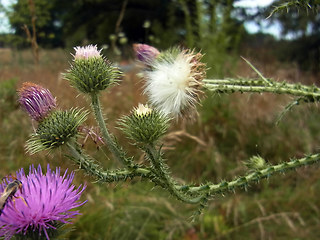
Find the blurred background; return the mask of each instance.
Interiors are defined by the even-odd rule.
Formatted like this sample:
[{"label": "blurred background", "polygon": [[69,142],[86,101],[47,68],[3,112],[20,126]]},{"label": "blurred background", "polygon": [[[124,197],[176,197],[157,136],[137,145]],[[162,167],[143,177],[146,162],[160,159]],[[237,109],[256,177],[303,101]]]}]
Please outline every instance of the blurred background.
[{"label": "blurred background", "polygon": [[[287,1],[213,0],[83,0],[64,1],[58,0],[2,0],[0,8],[0,178],[12,173],[22,167],[27,168],[31,164],[58,166],[76,171],[76,184],[87,183],[88,187],[82,197],[89,200],[81,209],[82,215],[73,222],[74,231],[68,234],[70,239],[167,239],[199,240],[204,239],[320,239],[320,193],[319,167],[314,165],[276,176],[249,187],[247,191],[240,189],[225,196],[217,196],[209,202],[208,207],[195,223],[190,219],[196,207],[178,202],[165,191],[139,179],[117,184],[98,184],[68,161],[63,150],[29,156],[24,149],[25,142],[33,130],[32,123],[26,114],[18,108],[16,91],[24,81],[34,82],[50,89],[62,109],[73,107],[89,107],[87,99],[76,92],[62,77],[72,59],[73,47],[95,43],[105,56],[120,66],[125,73],[122,83],[110,89],[101,97],[111,130],[130,154],[134,154],[138,162],[144,161],[142,153],[129,143],[117,128],[117,119],[127,113],[140,102],[147,101],[142,93],[143,81],[136,76],[140,68],[135,64],[132,43],[146,43],[163,50],[176,45],[201,51],[208,68],[208,78],[240,77],[256,77],[255,73],[239,56],[245,57],[266,77],[271,77],[279,81],[319,85],[320,57],[320,22],[319,5],[314,1],[299,1],[301,6],[291,5],[267,18],[275,8]],[[292,97],[267,94],[247,94],[215,95],[208,92],[201,104],[197,121],[193,123],[183,121],[175,122],[164,139],[165,157],[173,175],[180,181],[197,184],[206,181],[217,182],[247,173],[243,161],[254,155],[260,155],[270,163],[274,164],[319,151],[320,128],[319,123],[320,112],[316,103],[298,106],[286,114],[279,125],[275,124],[277,118]],[[97,145],[89,139],[83,147],[106,167],[114,168],[119,167],[109,153],[106,146]],[[90,116],[87,125],[95,125],[94,118]]]}]

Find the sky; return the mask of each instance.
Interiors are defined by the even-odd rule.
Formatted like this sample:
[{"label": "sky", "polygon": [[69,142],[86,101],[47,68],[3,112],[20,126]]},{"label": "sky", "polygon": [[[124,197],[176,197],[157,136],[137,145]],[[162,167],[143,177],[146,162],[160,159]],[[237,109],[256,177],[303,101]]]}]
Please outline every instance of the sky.
[{"label": "sky", "polygon": [[269,5],[275,0],[243,0],[238,2],[234,5],[236,6],[251,7],[264,7]]},{"label": "sky", "polygon": [[[10,32],[10,25],[8,20],[4,12],[0,10],[0,33],[6,33]],[[15,0],[0,0],[0,2],[4,7],[8,7],[11,4],[15,2]]]},{"label": "sky", "polygon": [[[279,24],[274,24],[271,26],[267,27],[267,21],[265,21],[260,24],[262,24],[262,28],[261,28],[256,24],[253,22],[249,22],[245,24],[245,28],[246,28],[248,32],[253,33],[259,32],[260,31],[265,33],[269,33],[277,37],[279,36],[281,29]],[[247,7],[251,8],[253,12],[258,7],[263,7],[267,6],[273,2],[275,0],[241,0],[234,5],[237,6],[243,7]],[[10,26],[9,22],[4,13],[0,11],[0,33],[9,33],[10,31]],[[0,3],[7,7],[11,4],[15,2],[17,0],[0,0]]]}]

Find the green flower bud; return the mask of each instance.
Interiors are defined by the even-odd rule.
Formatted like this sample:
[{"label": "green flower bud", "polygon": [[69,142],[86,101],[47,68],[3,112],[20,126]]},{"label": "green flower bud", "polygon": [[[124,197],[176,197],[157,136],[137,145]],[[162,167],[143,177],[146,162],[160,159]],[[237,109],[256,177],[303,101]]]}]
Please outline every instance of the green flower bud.
[{"label": "green flower bud", "polygon": [[101,50],[98,51],[96,46],[90,45],[86,47],[75,47],[76,53],[74,56],[74,60],[71,64],[70,68],[65,75],[65,79],[67,79],[71,84],[73,86],[79,90],[80,92],[89,94],[98,92],[105,89],[112,84],[118,81],[122,75],[120,70],[114,66],[100,54]]},{"label": "green flower bud", "polygon": [[169,119],[166,115],[159,111],[148,107],[141,104],[132,111],[131,115],[123,117],[120,121],[121,128],[128,137],[133,140],[137,143],[144,144],[152,144],[156,142],[159,138],[165,134],[169,126]]},{"label": "green flower bud", "polygon": [[267,163],[266,162],[262,157],[258,156],[254,156],[250,158],[250,159],[243,163],[250,169],[253,170],[258,170],[263,169],[267,167]]},{"label": "green flower bud", "polygon": [[79,126],[82,125],[85,120],[88,113],[86,111],[82,111],[78,109],[73,109],[65,111],[58,110],[53,112],[40,122],[37,128],[35,133],[31,135],[31,138],[27,142],[27,151],[33,154],[40,151],[47,149],[48,150],[56,148],[63,145],[68,142],[72,140],[76,139],[79,134]]}]

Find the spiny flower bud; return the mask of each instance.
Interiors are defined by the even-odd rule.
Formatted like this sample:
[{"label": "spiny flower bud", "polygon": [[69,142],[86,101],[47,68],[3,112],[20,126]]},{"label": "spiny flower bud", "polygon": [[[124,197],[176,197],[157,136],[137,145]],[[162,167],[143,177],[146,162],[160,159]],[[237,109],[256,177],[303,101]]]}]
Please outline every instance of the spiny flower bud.
[{"label": "spiny flower bud", "polygon": [[76,47],[74,48],[76,52],[74,56],[74,60],[71,64],[70,68],[65,75],[65,78],[76,88],[81,92],[90,94],[93,93],[97,93],[102,90],[104,90],[109,86],[119,80],[121,76],[121,72],[118,68],[114,66],[99,53],[102,51],[97,49],[97,46],[90,45],[85,47]]},{"label": "spiny flower bud", "polygon": [[252,157],[248,160],[245,162],[243,163],[251,170],[258,170],[263,169],[267,167],[267,163],[266,162],[262,157],[258,156],[254,156]]},{"label": "spiny flower bud", "polygon": [[155,48],[146,44],[133,44],[133,48],[135,53],[138,60],[146,64],[147,65],[151,64],[154,59],[161,53]]},{"label": "spiny flower bud", "polygon": [[19,99],[20,100],[18,100],[22,108],[29,114],[31,118],[37,121],[40,121],[47,116],[50,111],[56,107],[56,99],[54,98],[49,90],[39,85],[33,83],[27,82],[26,81],[18,91]]},{"label": "spiny flower bud", "polygon": [[35,132],[27,142],[27,151],[33,154],[40,151],[47,149],[53,149],[63,145],[68,142],[76,139],[79,134],[79,126],[86,120],[87,112],[76,109],[73,109],[65,111],[58,110],[53,112],[40,122]]},{"label": "spiny flower bud", "polygon": [[200,62],[202,55],[201,53],[194,53],[194,51],[188,50],[182,50],[178,48],[173,48],[162,53],[152,62],[150,70],[146,71],[144,75],[146,80],[144,93],[147,94],[152,105],[166,114],[173,116],[186,115],[192,115],[196,108],[196,103],[200,102],[200,93],[202,93],[201,88],[203,84],[202,81],[205,77],[205,64]]},{"label": "spiny flower bud", "polygon": [[161,112],[157,110],[150,108],[139,103],[139,106],[132,111],[131,115],[123,117],[120,121],[121,128],[127,136],[136,142],[142,144],[152,144],[156,142],[159,138],[165,134],[169,126],[169,118]]}]

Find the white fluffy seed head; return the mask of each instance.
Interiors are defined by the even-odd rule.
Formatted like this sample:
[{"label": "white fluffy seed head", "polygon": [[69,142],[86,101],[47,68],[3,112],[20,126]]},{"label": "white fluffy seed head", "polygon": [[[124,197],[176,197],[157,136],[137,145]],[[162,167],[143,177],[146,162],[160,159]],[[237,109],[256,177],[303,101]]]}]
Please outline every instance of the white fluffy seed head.
[{"label": "white fluffy seed head", "polygon": [[205,74],[204,69],[204,64],[199,61],[202,55],[200,53],[196,54],[189,51],[181,51],[181,52],[168,58],[167,57],[154,62],[152,66],[152,70],[146,72],[145,74],[146,80],[144,92],[148,95],[150,103],[163,112],[168,115],[178,116],[195,109],[195,105],[199,100],[199,96],[201,84],[201,80],[203,79]]}]

